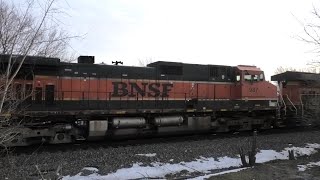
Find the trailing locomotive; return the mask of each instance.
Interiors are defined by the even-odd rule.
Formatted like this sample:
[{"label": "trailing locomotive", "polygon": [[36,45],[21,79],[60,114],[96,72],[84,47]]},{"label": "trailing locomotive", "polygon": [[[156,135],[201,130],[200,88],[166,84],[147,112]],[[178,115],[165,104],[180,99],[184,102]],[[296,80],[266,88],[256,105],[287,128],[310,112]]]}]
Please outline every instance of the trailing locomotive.
[{"label": "trailing locomotive", "polygon": [[[25,99],[19,107],[19,114],[10,114],[10,116],[18,122],[23,122],[11,132],[12,140],[6,143],[7,146],[24,146],[36,143],[69,143],[79,140],[94,140],[108,138],[116,138],[142,136],[157,136],[167,134],[179,134],[190,133],[238,131],[256,129],[265,129],[283,126],[277,99],[277,90],[276,86],[265,80],[264,72],[259,67],[242,65],[236,66],[205,65],[158,61],[150,64],[145,67],[139,67],[108,65],[94,64],[94,56],[80,56],[77,63],[66,63],[54,58],[27,57],[18,75],[13,84],[17,99]],[[8,56],[2,55],[0,69],[6,67]]]},{"label": "trailing locomotive", "polygon": [[320,74],[303,72],[298,72],[288,71],[283,73],[272,76],[271,79],[273,81],[277,81],[279,89],[279,104],[282,109],[282,113],[283,119],[291,118],[291,121],[288,121],[287,125],[293,126],[304,125],[308,125],[319,126],[320,124],[319,118],[320,114]]}]

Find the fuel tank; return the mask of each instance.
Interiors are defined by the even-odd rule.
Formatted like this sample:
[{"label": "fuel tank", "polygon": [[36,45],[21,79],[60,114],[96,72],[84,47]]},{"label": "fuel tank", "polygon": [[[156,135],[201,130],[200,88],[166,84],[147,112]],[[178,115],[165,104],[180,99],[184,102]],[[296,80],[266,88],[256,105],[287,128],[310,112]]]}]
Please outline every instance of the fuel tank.
[{"label": "fuel tank", "polygon": [[178,126],[182,124],[184,120],[182,116],[164,116],[162,117],[156,117],[154,120],[154,125],[159,126]]},{"label": "fuel tank", "polygon": [[146,122],[145,118],[141,117],[121,117],[117,118],[113,118],[112,123],[112,127],[115,128],[141,128],[146,126]]}]

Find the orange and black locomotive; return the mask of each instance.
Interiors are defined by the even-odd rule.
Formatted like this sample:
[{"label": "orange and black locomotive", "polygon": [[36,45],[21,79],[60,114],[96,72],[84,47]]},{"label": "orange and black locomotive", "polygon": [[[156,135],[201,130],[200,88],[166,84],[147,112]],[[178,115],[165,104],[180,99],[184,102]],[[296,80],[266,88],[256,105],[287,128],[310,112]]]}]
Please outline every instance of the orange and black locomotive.
[{"label": "orange and black locomotive", "polygon": [[[280,116],[276,86],[265,80],[264,72],[259,67],[242,65],[236,66],[206,65],[159,61],[149,64],[145,67],[121,66],[114,65],[94,64],[94,56],[80,56],[77,63],[62,62],[55,58],[27,57],[13,85],[18,98],[25,98],[20,107],[20,114],[10,114],[17,120],[22,122],[8,146],[22,146],[40,142],[51,143],[68,143],[80,140],[92,140],[96,139],[141,136],[155,136],[167,134],[177,134],[203,132],[222,132],[280,127],[283,123]],[[5,68],[7,56],[3,55],[1,59],[1,68]]]}]

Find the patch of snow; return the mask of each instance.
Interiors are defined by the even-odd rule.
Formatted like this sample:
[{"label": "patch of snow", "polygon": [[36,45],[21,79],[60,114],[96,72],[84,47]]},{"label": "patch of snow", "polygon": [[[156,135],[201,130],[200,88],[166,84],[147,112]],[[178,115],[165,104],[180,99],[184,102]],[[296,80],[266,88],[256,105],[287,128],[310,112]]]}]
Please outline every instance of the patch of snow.
[{"label": "patch of snow", "polygon": [[86,170],[96,172],[100,171],[96,168],[94,167],[85,167],[81,170]]},{"label": "patch of snow", "polygon": [[[152,166],[141,166],[140,167],[141,163],[136,163],[130,168],[126,168],[118,169],[115,173],[111,173],[102,176],[98,174],[92,174],[88,176],[82,176],[78,174],[74,176],[66,176],[62,179],[67,180],[74,180],[79,179],[84,180],[101,179],[134,179],[151,177],[156,178],[164,178],[166,174],[175,173],[179,172],[183,170],[186,170],[190,172],[196,172],[201,171],[199,172],[209,173],[211,169],[219,169],[233,167],[239,167],[241,164],[241,160],[237,158],[224,157],[220,157],[217,162],[214,158],[207,158],[197,159],[196,161],[186,162],[181,162],[177,164],[162,163],[156,162],[151,163]],[[88,177],[88,179],[85,179],[85,177]]]},{"label": "patch of snow", "polygon": [[295,156],[297,156],[310,155],[315,153],[318,151],[315,149],[320,149],[320,144],[315,144],[315,143],[313,144],[308,144],[304,147],[291,147],[285,148],[285,151],[292,150],[294,150]]},{"label": "patch of snow", "polygon": [[298,165],[298,171],[304,171],[308,169],[309,168],[311,168],[315,166],[320,166],[320,161],[316,162],[311,162],[305,165]]},{"label": "patch of snow", "polygon": [[[182,162],[175,164],[155,162],[151,163],[152,166],[145,166],[141,163],[137,163],[133,164],[131,168],[122,168],[113,173],[110,173],[106,175],[100,175],[96,173],[92,174],[88,176],[81,176],[81,172],[77,175],[73,176],[66,176],[62,179],[67,180],[72,180],[79,179],[83,180],[104,179],[122,179],[155,178],[164,178],[166,174],[171,174],[177,173],[183,170],[187,170],[189,172],[201,172],[205,174],[211,172],[210,170],[230,168],[231,167],[241,167],[241,162],[240,158],[231,158],[226,156],[224,157],[214,158],[212,157],[208,158],[200,157],[194,161],[188,162]],[[317,152],[316,149],[320,149],[320,144],[308,144],[304,147],[293,147],[285,148],[283,151],[279,152],[272,150],[262,150],[256,154],[256,163],[262,163],[278,159],[288,159],[288,150],[294,150],[296,156],[309,155]],[[240,168],[232,170],[226,171],[219,173],[208,175],[209,176],[219,175],[225,172],[227,173],[232,172],[237,172],[237,170],[241,170],[244,168]],[[156,155],[155,153],[148,155]]]},{"label": "patch of snow", "polygon": [[288,159],[289,155],[288,150],[294,150],[295,155],[296,157],[300,156],[309,155],[316,153],[318,148],[320,148],[320,144],[308,144],[304,147],[290,147],[286,148],[282,151],[281,152],[277,152],[273,150],[260,150],[260,151],[256,156],[256,162],[258,163],[262,163],[274,160],[281,160]]},{"label": "patch of snow", "polygon": [[307,166],[305,165],[297,165],[298,169],[298,171],[305,171],[307,168]]},{"label": "patch of snow", "polygon": [[69,176],[63,177],[63,179],[74,180],[99,180],[103,179],[103,176],[100,175],[96,173],[91,174],[87,176],[81,176],[81,173],[78,174],[74,176]]},{"label": "patch of snow", "polygon": [[225,171],[217,173],[205,175],[203,176],[199,176],[195,178],[191,178],[187,180],[202,180],[206,178],[211,178],[209,177],[221,175],[234,172],[238,172],[245,169],[248,169],[248,167],[244,167],[246,168],[239,168]]},{"label": "patch of snow", "polygon": [[156,153],[149,153],[147,154],[136,154],[134,155],[141,156],[152,157],[156,156]]},{"label": "patch of snow", "polygon": [[256,154],[256,163],[263,163],[274,160],[279,159],[288,159],[288,152],[286,151],[279,152],[272,150],[260,150],[260,152]]},{"label": "patch of snow", "polygon": [[297,157],[307,155],[307,156],[313,154],[317,152],[317,149],[320,149],[320,144],[306,144],[306,146],[304,147],[290,147],[286,148],[282,151],[281,152],[277,152],[273,150],[260,150],[260,151],[256,156],[256,162],[258,163],[262,163],[274,160],[281,160],[288,159],[289,155],[288,150],[294,150],[295,156]]}]

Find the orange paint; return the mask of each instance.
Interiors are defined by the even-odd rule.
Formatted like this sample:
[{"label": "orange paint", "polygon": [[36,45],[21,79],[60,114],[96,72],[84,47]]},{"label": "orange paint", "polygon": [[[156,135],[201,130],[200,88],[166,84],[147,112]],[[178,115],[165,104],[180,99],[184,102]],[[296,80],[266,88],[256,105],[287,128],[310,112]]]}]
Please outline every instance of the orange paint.
[{"label": "orange paint", "polygon": [[[120,80],[92,78],[92,79],[83,77],[79,78],[63,77],[59,78],[55,77],[42,76],[38,77],[36,75],[34,81],[29,81],[28,83],[32,82],[35,87],[42,87],[45,92],[45,85],[50,84],[55,86],[55,99],[58,100],[135,100],[146,100],[161,99],[164,92],[162,91],[166,88],[168,97],[163,97],[172,100],[208,99],[212,100],[217,99],[219,100],[224,99],[232,100],[239,99],[268,99],[277,97],[276,91],[276,87],[270,83],[265,81],[253,82],[245,82],[245,81],[233,83],[225,83],[183,81],[175,81],[171,80],[165,81],[124,79]],[[122,97],[114,97],[114,82],[125,83],[127,87],[128,94]],[[153,88],[159,89],[159,97],[154,97],[155,93]],[[20,83],[24,84],[28,81],[17,80],[16,83]],[[153,85],[150,90],[150,84],[154,84],[157,83],[160,85]],[[291,90],[287,93],[297,93]],[[140,91],[144,91],[142,95]]]}]

